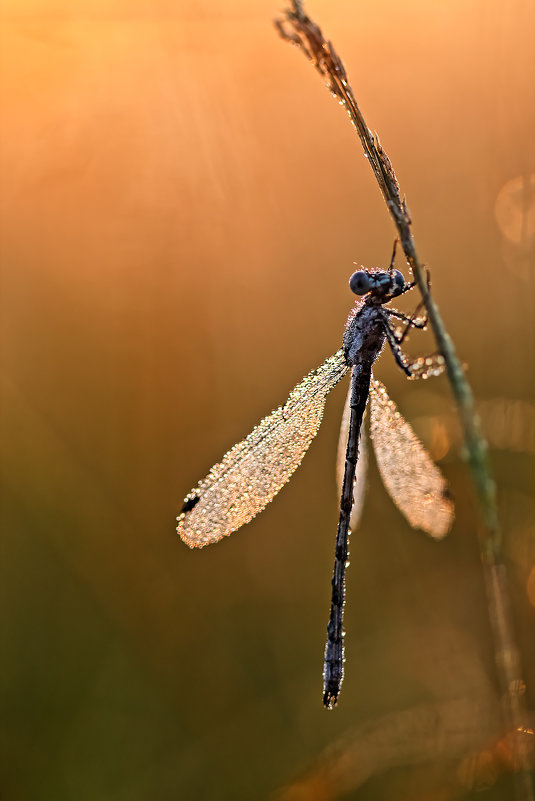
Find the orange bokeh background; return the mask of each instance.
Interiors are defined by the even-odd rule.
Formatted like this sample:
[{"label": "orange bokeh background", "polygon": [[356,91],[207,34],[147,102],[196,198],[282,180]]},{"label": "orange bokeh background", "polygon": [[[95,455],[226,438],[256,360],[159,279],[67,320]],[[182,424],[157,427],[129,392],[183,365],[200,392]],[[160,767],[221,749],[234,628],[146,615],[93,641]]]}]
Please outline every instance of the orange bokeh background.
[{"label": "orange bokeh background", "polygon": [[[4,2],[0,8],[1,38],[0,94],[3,566],[2,590],[4,791],[6,799],[265,798],[349,728],[422,703],[466,696],[494,715],[498,697],[476,541],[477,517],[447,381],[408,385],[386,353],[376,371],[443,466],[457,503],[457,523],[448,541],[438,545],[412,533],[391,504],[373,466],[364,518],[353,538],[347,609],[347,673],[339,708],[331,715],[321,708],[321,670],[337,503],[333,464],[344,390],[333,391],[321,431],[298,474],[265,513],[229,541],[206,551],[189,552],[173,531],[183,496],[223,453],[284,397],[296,382],[337,348],[352,299],[346,284],[355,262],[374,267],[387,263],[395,231],[349,120],[299,53],[278,39],[271,23],[281,3],[61,0]],[[308,9],[338,49],[369,126],[378,132],[409,202],[418,250],[431,269],[434,293],[480,403],[495,466],[529,704],[535,688],[534,606],[528,587],[535,562],[534,454],[533,175],[535,166],[534,7],[525,0],[362,4],[316,0]],[[415,798],[421,770],[399,758],[395,780],[380,768],[355,798]],[[409,347],[414,354],[433,348],[429,336],[412,337]],[[492,798],[510,798],[509,776],[500,776]],[[489,723],[475,751],[497,734]],[[445,787],[440,770],[428,786]]]}]

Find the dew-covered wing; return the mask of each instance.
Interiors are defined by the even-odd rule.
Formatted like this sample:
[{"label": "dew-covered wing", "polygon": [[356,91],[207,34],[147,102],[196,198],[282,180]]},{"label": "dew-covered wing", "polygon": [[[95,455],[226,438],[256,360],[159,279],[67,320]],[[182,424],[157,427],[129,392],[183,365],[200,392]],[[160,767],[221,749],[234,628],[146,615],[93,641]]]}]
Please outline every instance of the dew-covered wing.
[{"label": "dew-covered wing", "polygon": [[247,523],[268,504],[289,479],[300,463],[320,425],[327,395],[349,369],[341,348],[318,368],[307,375],[291,392],[285,404],[263,419],[244,440],[234,446],[185,499],[183,509],[178,519],[178,534],[191,547],[199,547],[216,542]]},{"label": "dew-covered wing", "polygon": [[[358,455],[353,492],[353,503],[350,521],[350,528],[354,531],[358,526],[361,516],[364,503],[366,484],[368,453],[365,434],[361,425],[358,448]],[[341,424],[337,455],[336,477],[339,497],[341,497],[342,491],[347,443],[349,431],[351,383],[348,388]]]},{"label": "dew-covered wing", "polygon": [[403,418],[379,381],[372,379],[370,391],[370,409],[371,433],[379,469],[384,483],[394,502],[413,527],[421,529],[437,539],[442,538],[452,526],[454,507],[449,495],[447,482],[407,422]]}]

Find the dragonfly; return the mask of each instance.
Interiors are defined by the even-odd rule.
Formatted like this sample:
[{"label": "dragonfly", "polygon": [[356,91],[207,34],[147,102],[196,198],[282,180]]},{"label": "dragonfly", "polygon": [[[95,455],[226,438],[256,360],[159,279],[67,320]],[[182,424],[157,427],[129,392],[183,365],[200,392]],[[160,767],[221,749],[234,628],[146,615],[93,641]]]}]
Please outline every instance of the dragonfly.
[{"label": "dragonfly", "polygon": [[410,328],[425,328],[427,320],[417,317],[418,309],[409,317],[385,304],[414,288],[416,282],[406,282],[402,273],[394,268],[396,241],[388,269],[359,269],[349,279],[350,290],[359,297],[348,317],[340,349],[304,378],[291,392],[286,402],[260,421],[245,439],[233,446],[186,497],[178,521],[177,530],[183,541],[192,548],[201,548],[222,539],[252,520],[276,495],[288,481],[301,462],[320,426],[328,393],[350,372],[351,378],[342,420],[337,473],[340,487],[340,507],[336,540],[330,611],[324,657],[323,686],[323,703],[330,710],[336,705],[344,675],[344,613],[350,529],[355,528],[364,497],[364,458],[359,459],[359,442],[365,409],[369,406],[371,436],[382,480],[393,500],[412,527],[419,529],[440,540],[452,526],[454,511],[446,480],[386,392],[385,387],[372,375],[372,366],[387,343],[398,365],[409,378],[426,378],[444,371],[444,359],[439,353],[411,362],[401,348]]}]

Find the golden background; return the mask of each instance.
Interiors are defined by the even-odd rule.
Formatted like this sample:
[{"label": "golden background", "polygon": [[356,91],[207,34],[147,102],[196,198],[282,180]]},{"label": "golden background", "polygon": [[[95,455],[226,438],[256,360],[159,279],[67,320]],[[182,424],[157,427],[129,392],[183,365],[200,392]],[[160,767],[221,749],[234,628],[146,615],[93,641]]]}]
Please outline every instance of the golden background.
[{"label": "golden background", "polygon": [[[392,505],[372,464],[364,518],[353,538],[348,584],[346,676],[338,708],[329,714],[321,706],[321,669],[337,514],[334,462],[343,388],[328,400],[324,426],[292,482],[255,522],[223,544],[190,552],[174,533],[182,498],[205,472],[307,373],[338,348],[352,298],[346,283],[354,263],[377,267],[388,264],[394,229],[348,118],[301,55],[278,38],[271,23],[280,2],[172,2],[168,0],[5,0],[0,7],[2,483],[2,799],[21,800],[265,799],[343,734],[361,744],[355,762],[366,775],[347,790],[357,799],[454,798],[472,785],[469,754],[488,753],[487,799],[511,798],[506,759],[496,761],[498,694],[476,540],[477,517],[447,381],[408,384],[386,352],[376,371],[441,464],[457,501],[457,522],[448,540],[438,545],[411,531]],[[515,614],[531,708],[535,693],[534,321],[533,317],[535,113],[534,7],[524,0],[358,4],[317,0],[308,8],[344,60],[357,100],[394,164],[412,214],[418,251],[432,271],[433,291],[480,403],[498,483]],[[460,728],[474,726],[473,742],[439,748],[417,723],[395,734],[398,713],[447,705],[461,702]],[[372,727],[384,755],[372,757],[362,744],[361,726]],[[430,337],[413,335],[408,348],[413,355],[432,349]]]}]

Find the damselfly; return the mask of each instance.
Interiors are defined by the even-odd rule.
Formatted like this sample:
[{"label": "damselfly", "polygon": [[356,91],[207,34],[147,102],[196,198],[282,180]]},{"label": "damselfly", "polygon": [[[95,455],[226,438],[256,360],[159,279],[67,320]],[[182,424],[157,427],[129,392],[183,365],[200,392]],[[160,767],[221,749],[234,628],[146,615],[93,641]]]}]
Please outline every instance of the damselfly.
[{"label": "damselfly", "polygon": [[[343,621],[349,532],[362,501],[361,476],[354,482],[359,452],[358,441],[366,405],[370,399],[371,434],[379,468],[386,487],[394,501],[413,527],[421,529],[437,539],[443,537],[451,526],[453,510],[445,479],[386,393],[385,387],[372,377],[372,367],[386,341],[401,369],[411,378],[425,378],[443,371],[442,357],[436,355],[410,362],[402,352],[401,345],[410,328],[424,328],[426,321],[405,315],[384,305],[414,288],[394,266],[395,247],[388,270],[360,270],[351,275],[350,289],[361,297],[350,314],[343,337],[343,347],[307,376],[293,389],[285,403],[262,420],[244,440],[234,446],[185,499],[176,530],[189,547],[201,547],[218,541],[250,521],[272,500],[298,467],[321,423],[327,394],[351,370],[351,379],[341,430],[345,446],[339,449],[339,478],[341,497],[336,543],[331,603],[324,662],[324,704],[330,709],[336,704],[343,677],[344,660]],[[392,318],[405,323],[403,332],[393,327]]]}]

